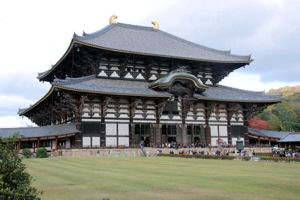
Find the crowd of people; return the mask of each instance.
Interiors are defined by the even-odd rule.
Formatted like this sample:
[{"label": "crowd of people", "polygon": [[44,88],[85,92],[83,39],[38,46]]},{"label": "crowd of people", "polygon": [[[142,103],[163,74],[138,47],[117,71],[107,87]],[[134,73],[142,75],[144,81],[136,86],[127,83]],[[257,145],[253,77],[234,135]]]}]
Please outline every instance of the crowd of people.
[{"label": "crowd of people", "polygon": [[285,151],[276,152],[278,151],[273,151],[272,156],[275,157],[279,157],[294,158],[298,158],[300,157],[300,153],[298,152],[293,151],[295,150],[283,150]]},{"label": "crowd of people", "polygon": [[[221,156],[256,156],[255,151],[245,151],[239,152],[238,150],[234,150],[230,151],[225,149],[213,151],[212,150],[206,151],[200,149],[196,149],[196,148],[194,149],[181,149],[178,151],[176,151],[176,153],[183,155],[204,155]],[[169,153],[171,154],[175,154],[175,152],[174,150],[170,149]],[[160,150],[158,150],[158,154],[163,152]]]}]

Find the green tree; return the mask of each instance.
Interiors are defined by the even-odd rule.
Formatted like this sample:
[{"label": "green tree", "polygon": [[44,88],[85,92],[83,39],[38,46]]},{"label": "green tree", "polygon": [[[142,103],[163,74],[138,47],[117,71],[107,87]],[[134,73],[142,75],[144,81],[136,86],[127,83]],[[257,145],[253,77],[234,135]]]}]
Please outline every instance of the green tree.
[{"label": "green tree", "polygon": [[41,200],[38,196],[42,193],[35,188],[31,186],[31,182],[32,178],[25,170],[25,166],[22,162],[22,159],[18,155],[17,151],[15,149],[15,145],[18,140],[17,134],[14,134],[14,136],[10,138],[2,139],[2,141],[0,137],[0,199],[7,200]]}]

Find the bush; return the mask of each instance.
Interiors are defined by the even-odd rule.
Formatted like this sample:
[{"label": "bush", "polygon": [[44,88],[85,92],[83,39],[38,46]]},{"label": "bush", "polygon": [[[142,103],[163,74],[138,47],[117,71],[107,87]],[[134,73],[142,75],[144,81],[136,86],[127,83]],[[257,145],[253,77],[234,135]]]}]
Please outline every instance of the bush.
[{"label": "bush", "polygon": [[24,149],[23,148],[22,153],[25,158],[30,158],[34,155],[33,154],[29,149]]},{"label": "bush", "polygon": [[273,154],[271,153],[255,153],[255,157],[256,156],[262,157],[260,156],[268,157],[272,157]]},{"label": "bush", "polygon": [[25,166],[22,162],[22,159],[18,156],[18,152],[15,149],[15,144],[17,140],[17,136],[14,135],[13,138],[6,138],[0,141],[0,200],[41,200],[38,196],[42,193],[35,188],[31,186],[31,182],[32,178],[25,170]]},{"label": "bush", "polygon": [[188,158],[205,159],[215,159],[228,160],[232,160],[236,158],[237,157],[231,156],[225,156],[209,155],[191,155],[175,154],[158,154],[158,156],[165,157],[171,157]]},{"label": "bush", "polygon": [[39,148],[36,153],[36,158],[47,158],[48,157],[47,152],[48,151],[44,148]]},{"label": "bush", "polygon": [[248,161],[252,158],[249,156],[245,156],[241,158],[243,159],[241,160]]},{"label": "bush", "polygon": [[300,158],[294,158],[278,157],[260,157],[261,160],[269,161],[280,162],[300,162]]}]

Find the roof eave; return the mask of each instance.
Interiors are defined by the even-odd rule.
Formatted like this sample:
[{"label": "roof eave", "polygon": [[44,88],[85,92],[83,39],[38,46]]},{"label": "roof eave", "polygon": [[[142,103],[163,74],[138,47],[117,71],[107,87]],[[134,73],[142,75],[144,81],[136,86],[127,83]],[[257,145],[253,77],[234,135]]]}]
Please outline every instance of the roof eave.
[{"label": "roof eave", "polygon": [[67,50],[62,57],[58,60],[56,64],[51,67],[51,68],[40,75],[37,76],[37,78],[41,81],[46,81],[48,75],[55,70],[58,65],[66,58],[72,49],[75,43],[75,40],[73,36],[73,39],[72,39],[70,44]]}]

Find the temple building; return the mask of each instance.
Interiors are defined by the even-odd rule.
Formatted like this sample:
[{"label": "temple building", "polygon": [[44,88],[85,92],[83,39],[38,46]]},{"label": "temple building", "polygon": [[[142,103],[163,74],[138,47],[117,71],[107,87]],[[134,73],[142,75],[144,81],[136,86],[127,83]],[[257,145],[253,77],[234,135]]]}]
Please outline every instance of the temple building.
[{"label": "temple building", "polygon": [[281,96],[233,88],[217,84],[224,78],[233,71],[250,64],[252,60],[250,56],[235,55],[228,51],[217,50],[193,43],[170,34],[159,29],[159,24],[155,21],[153,27],[149,27],[118,23],[113,15],[109,25],[98,31],[90,34],[83,32],[82,36],[74,34],[70,45],[60,60],[48,70],[37,75],[39,80],[51,83],[51,87],[48,93],[33,105],[28,108],[19,110],[19,115],[27,117],[39,126],[34,133],[29,131],[20,142],[35,148],[44,142],[46,147],[56,148],[60,146],[66,148],[130,147],[139,147],[142,142],[145,146],[154,147],[161,147],[168,143],[175,143],[183,145],[194,143],[204,146],[216,146],[221,143],[227,145],[234,146],[239,138],[244,141],[245,146],[249,145],[248,126],[248,120],[254,115],[263,110],[269,105],[280,102]]}]

